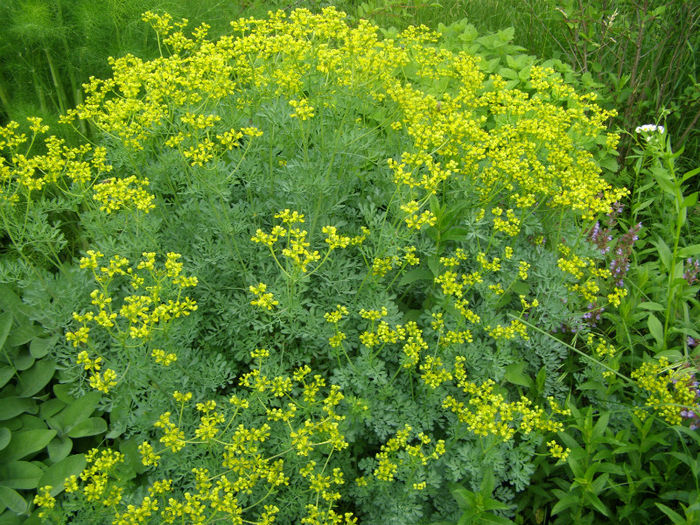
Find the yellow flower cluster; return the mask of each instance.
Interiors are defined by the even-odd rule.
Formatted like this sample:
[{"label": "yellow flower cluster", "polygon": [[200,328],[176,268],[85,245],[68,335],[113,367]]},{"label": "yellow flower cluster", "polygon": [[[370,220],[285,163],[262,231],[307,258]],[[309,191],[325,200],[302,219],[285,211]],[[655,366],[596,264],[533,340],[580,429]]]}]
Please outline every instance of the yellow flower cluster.
[{"label": "yellow flower cluster", "polygon": [[[17,149],[28,141],[27,136],[17,132],[20,125],[13,121],[4,126],[0,126],[0,154],[0,173],[0,199],[12,204],[17,203],[21,195],[28,197],[32,192],[41,190],[50,185],[64,192],[72,182],[81,190],[87,187],[88,183],[98,178],[100,174],[111,171],[112,167],[106,164],[106,150],[102,147],[94,147],[87,145],[72,147],[65,146],[65,141],[52,135],[44,139],[44,153],[30,156],[28,152],[20,153]],[[31,142],[34,143],[37,135],[48,132],[48,126],[43,125],[39,118],[29,116],[30,128],[34,134]]]},{"label": "yellow flower cluster", "polygon": [[558,459],[564,462],[568,457],[571,451],[568,447],[565,449],[559,444],[553,440],[546,443],[549,449],[550,454],[553,458]]},{"label": "yellow flower cluster", "polygon": [[492,213],[495,215],[494,220],[494,230],[503,232],[512,237],[514,237],[518,235],[520,231],[521,222],[515,214],[514,210],[510,208],[506,210],[506,219],[501,218],[502,214],[502,209],[497,207],[492,209]]},{"label": "yellow flower cluster", "polygon": [[[468,402],[461,401],[451,395],[445,396],[442,406],[456,414],[459,420],[467,425],[469,430],[480,436],[487,436],[491,435],[503,441],[512,440],[517,431],[527,435],[534,430],[546,432],[555,432],[563,430],[563,424],[547,416],[541,407],[532,408],[532,402],[524,396],[517,402],[509,402],[500,394],[495,392],[495,384],[492,380],[488,380],[478,385],[467,380],[466,363],[466,358],[462,356],[457,356],[452,374],[458,387],[469,397]],[[552,413],[564,414],[561,410],[557,411],[553,409]]]},{"label": "yellow flower cluster", "polygon": [[[80,268],[91,269],[94,277],[101,288],[91,291],[92,304],[97,308],[97,313],[89,312],[82,315],[74,314],[74,319],[82,323],[82,327],[75,332],[70,332],[65,335],[76,346],[81,343],[87,343],[88,322],[92,322],[109,330],[115,326],[114,321],[120,318],[126,319],[129,324],[127,331],[132,339],[149,339],[156,328],[162,328],[174,319],[188,315],[198,307],[189,297],[179,300],[180,292],[185,288],[195,286],[198,282],[196,277],[188,277],[181,275],[182,264],[176,261],[181,255],[173,253],[167,253],[163,269],[155,267],[155,252],[144,252],[142,260],[135,267],[129,267],[130,261],[122,256],[114,255],[105,266],[99,266],[98,260],[105,256],[100,251],[88,250],[87,256],[80,259]],[[117,312],[112,309],[112,300],[109,296],[111,283],[118,275],[129,279],[131,288],[135,291],[141,289],[147,280],[154,285],[145,287],[149,295],[130,295],[125,297],[121,307]],[[178,299],[165,302],[163,297],[170,293],[166,286],[167,280],[176,286]]]},{"label": "yellow flower cluster", "polygon": [[374,259],[372,265],[372,275],[380,277],[384,277],[387,273],[393,269],[394,265],[398,265],[400,263],[400,259],[396,256],[391,256],[387,257],[379,257]]},{"label": "yellow flower cluster", "polygon": [[[638,386],[648,394],[648,398],[645,404],[660,415],[666,421],[672,425],[679,425],[682,421],[681,411],[692,409],[696,404],[696,392],[692,386],[693,380],[691,375],[674,374],[674,371],[667,358],[662,357],[655,361],[647,361],[631,373],[631,377],[635,380]],[[644,417],[642,410],[636,412],[640,417]]]},{"label": "yellow flower cluster", "polygon": [[497,340],[501,339],[506,340],[510,340],[518,336],[525,340],[529,340],[529,338],[526,325],[517,319],[513,319],[508,325],[503,326],[499,324],[494,327],[486,326],[485,328],[489,336]]},{"label": "yellow flower cluster", "polygon": [[444,368],[441,357],[427,356],[421,364],[420,363],[419,369],[421,372],[421,378],[426,385],[433,389],[435,389],[445,382],[452,380],[452,375],[448,370]]},{"label": "yellow flower cluster", "polygon": [[[80,268],[91,270],[99,288],[94,289],[90,295],[94,309],[83,314],[73,313],[73,319],[81,326],[66,333],[66,338],[74,347],[87,346],[95,351],[90,335],[91,328],[101,327],[117,341],[122,341],[126,338],[150,340],[156,330],[165,330],[172,320],[188,315],[197,309],[195,302],[187,296],[181,300],[180,295],[182,289],[197,285],[197,278],[181,275],[182,263],[178,262],[180,254],[168,253],[162,269],[155,265],[155,252],[143,252],[143,259],[133,266],[128,259],[118,255],[113,256],[105,265],[100,266],[100,261],[104,256],[100,251],[88,250],[80,260]],[[92,387],[105,393],[117,385],[117,373],[109,368],[101,372],[103,358],[98,356],[92,360],[84,349],[78,355],[78,363],[91,373],[89,381]],[[110,293],[114,278],[125,277],[134,291],[141,289],[148,280],[149,286],[144,286],[149,295],[129,295],[124,298],[122,305],[118,310],[113,307]],[[178,358],[174,353],[166,353],[161,349],[152,349],[152,356],[158,363],[168,366]],[[177,300],[166,299],[172,292],[167,286],[167,281],[171,282],[177,290]]]},{"label": "yellow flower cluster", "polygon": [[93,198],[101,203],[100,210],[109,213],[125,208],[129,208],[133,207],[146,213],[155,208],[154,200],[154,196],[145,191],[143,188],[149,185],[148,178],[138,179],[133,175],[123,179],[114,178],[114,177],[106,179],[96,184]]},{"label": "yellow flower cluster", "polygon": [[310,106],[307,99],[302,99],[300,100],[290,100],[288,104],[294,108],[294,112],[289,115],[293,118],[298,118],[303,121],[313,117],[315,115],[314,108]]},{"label": "yellow flower cluster", "polygon": [[37,495],[33,499],[34,504],[38,507],[42,509],[38,515],[41,518],[46,518],[48,514],[46,510],[54,509],[56,501],[54,497],[50,493],[53,486],[47,485],[39,488]]},{"label": "yellow flower cluster", "polygon": [[437,223],[437,219],[431,211],[425,210],[420,214],[416,213],[419,211],[420,205],[417,201],[412,201],[401,206],[401,210],[405,212],[408,215],[405,219],[406,226],[410,229],[420,230],[424,225],[433,226]]},{"label": "yellow flower cluster", "polygon": [[[256,243],[262,244],[268,247],[276,263],[285,274],[290,275],[282,266],[277,258],[274,246],[280,238],[286,238],[286,245],[281,251],[282,255],[291,261],[293,267],[299,270],[303,273],[307,273],[307,267],[322,258],[317,250],[309,250],[310,244],[306,239],[308,232],[294,226],[305,222],[304,215],[298,212],[285,209],[273,216],[287,226],[275,225],[269,234],[258,228],[251,240]],[[362,234],[354,237],[339,235],[336,227],[328,225],[322,228],[322,232],[326,235],[325,241],[328,245],[328,249],[322,261],[316,268],[314,272],[323,264],[333,250],[350,246],[360,245],[365,239],[369,232],[366,228],[362,228]]]},{"label": "yellow flower cluster", "polygon": [[584,275],[583,269],[591,264],[590,260],[578,257],[568,246],[560,245],[559,250],[562,255],[562,257],[558,259],[557,264],[560,269],[564,272],[572,275],[578,279],[582,279]]},{"label": "yellow flower cluster", "polygon": [[611,344],[605,341],[603,338],[594,336],[593,334],[589,334],[587,338],[587,343],[593,350],[596,355],[601,358],[609,357],[613,358],[616,354],[616,348]]},{"label": "yellow flower cluster", "polygon": [[[435,46],[442,36],[423,27],[406,29],[391,40],[381,40],[377,27],[363,20],[354,28],[348,27],[344,14],[328,7],[316,15],[300,8],[288,16],[283,12],[270,13],[267,20],[242,19],[231,23],[233,33],[210,42],[205,24],[196,29],[190,39],[181,32],[187,22],[173,23],[171,16],[150,14],[143,16],[159,34],[159,44],[167,45],[171,52],[147,63],[131,55],[112,61],[113,77],[106,80],[90,79],[84,102],[62,120],[90,119],[98,128],[121,138],[126,145],[139,149],[169,120],[173,107],[183,107],[230,98],[242,106],[248,101],[240,93],[249,87],[272,96],[285,96],[294,110],[291,116],[306,120],[331,104],[323,99],[316,102],[314,93],[301,95],[310,76],[321,73],[329,90],[338,88],[367,93],[368,102],[394,103],[399,113],[391,126],[405,131],[413,141],[412,150],[403,152],[400,159],[388,161],[396,183],[433,195],[444,182],[456,176],[470,176],[485,197],[505,188],[513,205],[527,208],[539,199],[551,207],[572,209],[587,217],[606,210],[626,192],[612,189],[602,178],[592,153],[579,147],[580,138],[602,136],[611,148],[617,140],[615,134],[605,134],[605,121],[614,113],[601,110],[592,94],[579,95],[550,69],[531,67],[529,80],[534,96],[510,87],[498,74],[487,78],[474,57]],[[186,116],[194,128],[214,125],[213,115]],[[396,77],[395,71],[410,64],[417,71],[409,83]],[[411,214],[411,227],[417,228],[432,221],[432,217]],[[437,80],[449,82],[454,88],[435,96],[433,87]],[[483,109],[500,118],[488,127]]]},{"label": "yellow flower cluster", "polygon": [[[409,445],[412,427],[406,424],[403,428],[398,430],[395,436],[389,439],[385,444],[380,447],[380,451],[376,455],[377,465],[372,474],[380,481],[393,481],[399,469],[405,465],[415,471],[418,466],[426,466],[429,460],[437,460],[445,451],[445,440],[438,440],[435,444],[432,451],[426,454],[423,450],[424,446],[428,445],[432,442],[431,438],[421,432],[416,437],[418,444]],[[362,481],[357,484],[362,485]]]},{"label": "yellow flower cluster", "polygon": [[249,288],[250,292],[257,297],[249,303],[271,312],[272,308],[280,303],[274,299],[274,294],[267,292],[266,294],[267,285],[263,283],[260,283],[255,286],[251,285]]}]

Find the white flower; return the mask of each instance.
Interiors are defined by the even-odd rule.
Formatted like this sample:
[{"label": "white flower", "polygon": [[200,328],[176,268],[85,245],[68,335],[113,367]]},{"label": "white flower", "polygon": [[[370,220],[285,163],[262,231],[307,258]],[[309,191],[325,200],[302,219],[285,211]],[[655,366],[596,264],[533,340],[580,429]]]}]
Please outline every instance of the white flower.
[{"label": "white flower", "polygon": [[663,134],[665,132],[665,128],[663,126],[659,126],[652,124],[644,124],[646,125],[639,126],[635,129],[636,133],[650,133],[658,131],[659,134]]}]

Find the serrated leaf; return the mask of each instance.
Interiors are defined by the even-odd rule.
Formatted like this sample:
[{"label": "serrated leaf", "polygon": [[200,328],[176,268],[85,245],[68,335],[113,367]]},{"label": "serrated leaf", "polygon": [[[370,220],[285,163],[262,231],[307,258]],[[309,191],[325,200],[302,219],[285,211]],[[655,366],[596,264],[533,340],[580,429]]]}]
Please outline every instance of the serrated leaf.
[{"label": "serrated leaf", "polygon": [[20,460],[44,448],[53,438],[56,434],[55,430],[38,430],[30,430],[14,432],[8,445],[4,450],[0,451],[0,462]]},{"label": "serrated leaf", "polygon": [[86,459],[84,454],[75,454],[67,457],[46,469],[39,481],[39,486],[44,486],[48,485],[52,486],[50,493],[54,497],[58,494],[63,491],[65,479],[72,475],[78,476],[86,466]]},{"label": "serrated leaf", "polygon": [[18,380],[18,390],[17,394],[21,397],[30,397],[36,394],[44,388],[49,382],[53,376],[56,370],[56,364],[53,360],[47,359],[43,359],[36,362],[32,368],[21,373]]},{"label": "serrated leaf", "polygon": [[37,488],[39,480],[45,471],[35,464],[30,462],[22,461],[15,461],[0,465],[0,485],[16,489],[23,489],[28,490]]},{"label": "serrated leaf", "polygon": [[0,486],[0,504],[4,505],[5,507],[18,514],[24,513],[27,508],[27,503],[23,497],[12,488]]},{"label": "serrated leaf", "polygon": [[0,421],[3,421],[11,419],[25,412],[36,413],[36,404],[34,400],[17,397],[8,397],[0,399]]}]

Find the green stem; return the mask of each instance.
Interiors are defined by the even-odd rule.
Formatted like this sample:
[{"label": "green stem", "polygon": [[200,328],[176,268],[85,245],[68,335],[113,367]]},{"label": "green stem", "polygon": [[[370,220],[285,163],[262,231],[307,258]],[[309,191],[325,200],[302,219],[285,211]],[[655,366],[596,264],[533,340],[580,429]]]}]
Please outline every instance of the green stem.
[{"label": "green stem", "polygon": [[674,182],[675,190],[675,197],[676,201],[674,205],[676,213],[676,221],[674,235],[674,245],[670,264],[667,285],[667,300],[666,304],[663,337],[663,350],[667,349],[667,342],[670,320],[672,316],[672,303],[675,296],[675,289],[673,282],[678,254],[678,250],[683,219],[682,214],[684,210],[682,206],[683,201],[683,197],[680,185],[676,178],[674,166],[671,158],[667,156],[667,168]]}]

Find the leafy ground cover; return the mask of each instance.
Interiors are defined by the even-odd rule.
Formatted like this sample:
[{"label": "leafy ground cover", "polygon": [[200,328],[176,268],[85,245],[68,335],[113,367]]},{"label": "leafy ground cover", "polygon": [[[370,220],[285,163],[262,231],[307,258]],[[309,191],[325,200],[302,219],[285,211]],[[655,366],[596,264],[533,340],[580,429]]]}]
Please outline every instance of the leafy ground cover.
[{"label": "leafy ground cover", "polygon": [[[111,73],[91,78],[75,101],[65,100],[56,124],[70,130],[59,138],[38,117],[0,127],[3,251],[0,259],[2,378],[0,504],[9,523],[570,523],[696,522],[700,513],[697,356],[699,246],[690,242],[698,228],[694,171],[672,146],[672,132],[654,124],[617,132],[612,102],[591,92],[601,84],[558,59],[540,60],[513,43],[513,29],[482,34],[466,19],[431,29],[399,23],[382,29],[360,16],[408,18],[433,6],[397,7],[374,2],[357,6],[354,19],[335,9],[283,11],[234,20],[227,32],[150,11],[142,19],[151,29],[151,56],[110,58]],[[627,148],[621,172],[617,147]]]}]

